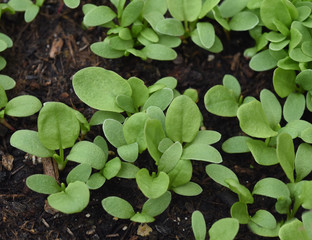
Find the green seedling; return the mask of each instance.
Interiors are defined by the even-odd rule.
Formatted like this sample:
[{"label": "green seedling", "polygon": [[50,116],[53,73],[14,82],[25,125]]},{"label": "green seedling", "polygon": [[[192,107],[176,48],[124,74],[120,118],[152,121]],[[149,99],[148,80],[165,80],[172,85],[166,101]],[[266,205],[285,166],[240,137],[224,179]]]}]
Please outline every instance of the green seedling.
[{"label": "green seedling", "polygon": [[18,117],[26,117],[34,114],[39,111],[42,106],[40,100],[33,96],[27,95],[22,95],[14,98],[9,101],[8,100],[5,90],[8,90],[14,88],[15,84],[14,80],[6,76],[2,75],[2,78],[0,78],[0,123],[15,132],[15,129],[5,120],[5,116]]},{"label": "green seedling", "polygon": [[165,211],[169,205],[171,201],[171,193],[168,191],[162,195],[157,198],[153,199],[148,199],[144,204],[140,212],[135,212],[133,208],[129,202],[121,198],[112,196],[106,198],[102,200],[102,205],[106,212],[115,217],[122,219],[129,219],[135,222],[144,223],[153,222],[155,216],[159,215]]},{"label": "green seedling", "polygon": [[41,6],[43,5],[44,1],[45,0],[36,0],[36,2],[34,3],[30,0],[10,0],[8,3],[8,4],[14,11],[19,12],[25,12],[24,14],[24,18],[26,22],[30,22],[33,21],[39,12]]},{"label": "green seedling", "polygon": [[198,184],[190,182],[192,174],[192,165],[190,160],[196,160],[220,163],[222,160],[221,156],[216,149],[209,145],[220,140],[220,134],[214,131],[199,131],[201,120],[201,115],[199,110],[195,103],[187,96],[181,95],[173,100],[168,109],[164,120],[154,119],[147,119],[144,128],[144,133],[148,152],[154,160],[158,170],[150,175],[147,169],[142,169],[137,173],[136,180],[139,187],[145,196],[149,198],[154,198],[161,195],[169,189],[181,195],[190,196],[194,196],[200,194],[202,190]]},{"label": "green seedling", "polygon": [[[64,168],[68,160],[70,160],[82,163],[90,163],[94,168],[99,169],[103,167],[107,157],[101,149],[94,143],[85,141],[79,142],[75,145],[75,143],[81,131],[84,135],[89,128],[87,122],[82,115],[82,114],[62,103],[54,102],[47,102],[39,112],[38,121],[38,132],[27,130],[21,130],[14,133],[11,138],[11,145],[33,155],[40,157],[53,157],[58,164],[60,170]],[[67,148],[72,148],[70,153],[65,159],[64,150]],[[88,158],[84,158],[83,156],[88,156]]]},{"label": "green seedling", "polygon": [[[241,95],[240,86],[237,80],[231,76],[226,75],[223,80],[223,85],[217,85],[208,90],[204,98],[206,109],[210,112],[217,115],[226,117],[233,116],[237,116],[241,130],[249,136],[238,136],[230,138],[223,143],[222,148],[225,152],[232,153],[240,153],[251,152],[256,162],[262,165],[272,165],[278,163],[275,149],[277,136],[283,132],[287,132],[294,138],[298,137],[310,144],[309,133],[311,125],[301,119],[305,109],[305,101],[302,94],[294,93],[289,94],[283,108],[273,93],[269,90],[265,89],[260,92],[260,102],[252,97],[243,98]],[[282,115],[287,123],[283,128],[281,125]],[[264,141],[252,138],[261,138],[266,140]]]},{"label": "green seedling", "polygon": [[260,18],[259,13],[248,8],[249,1],[243,0],[224,0],[220,5],[213,8],[211,12],[209,12],[208,16],[214,19],[226,30],[241,31],[245,31],[253,29],[259,24],[259,20]]},{"label": "green seedling", "polygon": [[57,210],[67,214],[70,214],[80,212],[88,205],[90,197],[89,189],[86,183],[89,178],[91,174],[91,165],[83,164],[79,165],[70,172],[66,180],[67,185],[64,183],[59,184],[53,177],[46,175],[40,174],[36,174],[31,176],[26,179],[26,185],[32,190],[44,194],[48,194],[49,196],[47,199],[50,206]]},{"label": "green seedling", "polygon": [[[283,236],[284,239],[288,239],[286,232],[290,231],[291,236],[300,230],[294,226],[303,226],[302,222],[296,219],[296,214],[300,207],[309,210],[312,208],[310,193],[311,181],[303,179],[309,175],[312,170],[310,162],[310,157],[312,152],[312,148],[310,144],[304,143],[300,144],[295,155],[295,152],[292,137],[287,133],[281,133],[277,139],[276,155],[279,163],[290,182],[286,184],[280,180],[272,177],[262,179],[256,183],[251,194],[248,189],[240,185],[234,172],[224,166],[213,164],[206,166],[206,173],[216,182],[228,188],[238,194],[239,201],[232,205],[231,210],[232,217],[238,219],[241,224],[247,224],[252,231],[258,235],[268,237]],[[276,199],[275,209],[279,214],[283,214],[287,216],[286,221],[277,222],[274,216],[269,212],[265,210],[258,210],[255,215],[251,217],[248,212],[247,204],[252,204],[254,195],[259,195]],[[303,237],[310,233],[310,229],[302,228]],[[286,231],[285,225],[289,227]],[[308,239],[307,236],[301,239]]]},{"label": "green seedling", "polygon": [[[158,60],[172,60],[176,58],[177,54],[173,49],[181,44],[181,38],[186,39],[190,37],[195,44],[211,52],[220,52],[223,48],[221,41],[216,35],[213,25],[208,22],[198,22],[202,19],[219,3],[219,0],[215,1],[185,0],[187,1],[173,0],[163,0],[159,1],[147,0],[134,0],[127,4],[125,0],[118,0],[116,1],[111,1],[115,9],[113,10],[107,6],[98,6],[91,4],[87,4],[83,6],[84,17],[83,24],[88,27],[97,26],[108,28],[107,36],[102,42],[98,42],[91,45],[91,50],[96,54],[102,57],[109,58],[117,58],[131,54],[145,60],[148,58]],[[168,9],[171,16],[164,18]]]},{"label": "green seedling", "polygon": [[[237,219],[233,218],[224,218],[215,222],[211,227],[208,232],[210,240],[233,240],[237,234],[239,229],[239,223]],[[195,240],[205,240],[207,231],[206,228],[206,223],[204,217],[201,212],[196,210],[192,214],[192,229],[194,234]]]},{"label": "green seedling", "polygon": [[[131,54],[144,59],[148,58],[158,60],[172,60],[176,58],[177,54],[172,48],[179,46],[181,41],[177,35],[162,34],[156,31],[152,26],[160,20],[164,18],[163,16],[167,10],[166,0],[156,1],[149,0],[145,1],[139,0],[132,1],[128,4],[123,0],[111,1],[115,8],[114,10],[107,6],[98,6],[91,4],[84,4],[83,9],[84,15],[83,24],[88,27],[97,26],[101,26],[109,29],[107,32],[107,36],[104,41],[95,43],[91,45],[91,50],[96,54],[105,58],[117,58]],[[172,28],[175,28],[177,22],[171,23],[173,24]]]}]

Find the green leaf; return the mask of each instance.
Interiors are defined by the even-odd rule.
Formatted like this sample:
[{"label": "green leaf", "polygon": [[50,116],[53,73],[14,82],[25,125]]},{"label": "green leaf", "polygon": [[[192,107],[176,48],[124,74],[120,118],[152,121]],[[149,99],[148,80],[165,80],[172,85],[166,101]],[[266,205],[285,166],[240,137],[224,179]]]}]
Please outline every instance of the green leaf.
[{"label": "green leaf", "polygon": [[264,178],[257,182],[255,186],[254,187],[252,194],[255,195],[260,195],[269,197],[277,199],[282,198],[288,198],[290,197],[290,193],[288,188],[286,184],[282,182],[282,181],[275,178]]},{"label": "green leaf", "polygon": [[229,18],[237,15],[238,14],[247,6],[248,0],[226,0],[222,2],[219,7],[220,11],[221,14],[223,18]]},{"label": "green leaf", "polygon": [[125,50],[133,48],[134,44],[134,42],[131,38],[131,40],[124,40],[122,39],[118,36],[113,36],[106,39],[108,39],[107,41],[110,47],[116,50],[125,51]]},{"label": "green leaf", "polygon": [[233,240],[238,232],[239,228],[239,223],[237,219],[231,218],[224,218],[215,222],[209,230],[209,234],[210,240]]},{"label": "green leaf", "polygon": [[304,112],[305,108],[305,98],[303,94],[299,93],[290,93],[287,98],[283,108],[283,113],[284,119],[288,122],[290,122],[295,120],[299,120],[302,116]]},{"label": "green leaf", "polygon": [[226,187],[229,188],[229,186],[226,180],[231,179],[236,180],[234,181],[239,181],[236,175],[233,171],[226,167],[222,165],[214,164],[210,164],[206,166],[206,172],[208,176],[221,185]]},{"label": "green leaf", "polygon": [[117,177],[129,179],[133,179],[135,178],[137,173],[140,169],[131,163],[129,163],[121,162],[121,166],[120,170],[116,176]]},{"label": "green leaf", "polygon": [[305,230],[304,229],[304,224],[300,221],[298,219],[294,218],[292,221],[286,223],[281,227],[278,235],[281,240],[291,240],[296,239],[305,240],[309,240],[309,238]]},{"label": "green leaf", "polygon": [[276,147],[277,154],[280,164],[289,180],[294,183],[294,179],[295,159],[295,155],[294,146],[292,138],[289,134],[285,133],[282,133],[278,135],[277,142],[277,149]]},{"label": "green leaf", "polygon": [[98,189],[102,187],[106,181],[106,178],[99,172],[95,172],[97,173],[93,173],[87,181],[86,183],[89,189],[94,190]]},{"label": "green leaf", "polygon": [[200,19],[206,16],[220,1],[220,0],[207,0],[203,2],[202,5],[201,11],[198,18]]},{"label": "green leaf", "polygon": [[282,114],[282,110],[281,106],[279,102],[275,96],[272,92],[266,89],[263,89],[260,93],[260,98],[261,104],[262,106],[271,128],[274,129],[275,129],[278,124],[280,123]]},{"label": "green leaf", "polygon": [[[8,99],[5,91],[1,85],[0,86],[0,107],[1,109],[6,106],[6,105],[8,101]],[[1,112],[3,115],[1,117],[2,119],[4,114],[4,110],[1,110]]]},{"label": "green leaf", "polygon": [[196,103],[198,102],[198,92],[197,90],[192,88],[190,88],[186,89],[183,93],[183,95],[185,95],[189,97]]},{"label": "green leaf", "polygon": [[192,176],[192,170],[193,172],[192,164],[190,160],[181,160],[180,162],[179,160],[176,166],[176,167],[169,172],[168,175],[170,179],[170,187],[173,188],[181,186],[189,182]]},{"label": "green leaf", "polygon": [[138,157],[139,150],[138,147],[138,143],[135,142],[130,144],[121,146],[117,148],[117,152],[120,157],[124,160],[128,162],[135,162]]},{"label": "green leaf", "polygon": [[275,229],[277,225],[277,223],[273,215],[269,212],[265,210],[261,210],[261,209],[257,211],[254,216],[251,217],[251,221],[252,221],[261,227],[269,229]]},{"label": "green leaf", "polygon": [[262,106],[260,102],[256,100],[254,100],[239,107],[239,108],[237,112],[237,117],[238,117],[241,129],[247,134],[253,137],[264,138],[272,137],[273,136],[277,135],[277,132],[272,129],[269,124],[269,123]]},{"label": "green leaf", "polygon": [[137,213],[129,219],[131,220],[131,221],[139,223],[146,223],[153,222],[156,220],[153,217],[147,214],[142,212],[143,213]]},{"label": "green leaf", "polygon": [[203,46],[208,49],[212,47],[215,41],[215,32],[214,28],[212,24],[208,22],[198,22],[196,25],[198,33],[199,38]]},{"label": "green leaf", "polygon": [[139,148],[139,152],[142,153],[147,147],[147,146],[144,133],[144,127],[148,116],[145,112],[142,112],[134,114],[127,119],[123,126],[123,134],[127,144],[137,143]]},{"label": "green leaf", "polygon": [[[0,33],[0,39],[6,43],[8,49],[9,48],[13,46],[13,42],[11,38],[5,34],[4,33]],[[5,61],[4,57],[2,61],[4,60]],[[6,62],[5,63],[6,65]]]},{"label": "green leaf", "polygon": [[239,81],[233,76],[228,74],[224,75],[222,82],[225,87],[230,90],[232,90],[237,99],[241,96],[241,89]]},{"label": "green leaf", "polygon": [[147,100],[149,96],[148,88],[147,88],[144,83],[141,79],[134,77],[132,77],[128,79],[128,82],[132,90],[132,97],[134,105],[138,108],[139,107],[144,105],[144,104]]},{"label": "green leaf", "polygon": [[162,20],[158,22],[158,23],[156,26],[156,31],[162,34],[166,35],[179,37],[183,35],[184,33],[184,29],[182,24],[181,21],[178,20],[174,18],[166,18]]},{"label": "green leaf", "polygon": [[159,39],[158,44],[164,45],[168,47],[173,48],[178,47],[181,43],[182,42],[180,38],[178,37],[169,36],[165,35],[161,35],[160,37],[159,35]]},{"label": "green leaf", "polygon": [[142,51],[148,58],[161,61],[169,61],[173,60],[177,57],[177,53],[172,49],[169,47],[165,45],[159,44],[149,44],[142,49]]},{"label": "green leaf", "polygon": [[285,70],[281,68],[276,68],[273,75],[273,81],[274,89],[279,96],[283,98],[287,96],[292,92],[295,90],[296,86],[295,79],[296,79],[296,75],[295,71],[291,70]]},{"label": "green leaf", "polygon": [[40,9],[38,5],[33,4],[28,7],[27,8],[25,12],[24,19],[26,20],[24,21],[28,23],[32,21],[33,21],[39,12]]},{"label": "green leaf", "polygon": [[44,194],[51,194],[56,193],[61,191],[61,187],[58,184],[56,180],[52,177],[48,175],[40,174],[35,174],[28,177],[27,176],[26,183],[27,187],[34,191]]},{"label": "green leaf", "polygon": [[217,142],[221,139],[221,134],[219,132],[211,130],[203,130],[199,131],[194,139],[190,144],[206,144],[208,145],[213,144]]},{"label": "green leaf", "polygon": [[307,55],[302,52],[301,48],[294,48],[289,51],[289,55],[292,60],[299,62],[304,63],[312,61],[312,57],[307,56]]},{"label": "green leaf", "polygon": [[140,15],[143,9],[144,3],[143,1],[132,1],[126,6],[122,13],[121,19],[121,23],[120,23],[122,27],[126,27],[132,24]]},{"label": "green leaf", "polygon": [[[101,57],[106,58],[113,59],[122,57],[125,53],[125,51],[121,50],[117,50],[112,48],[105,39],[103,42],[98,42],[91,44],[90,48],[92,52]],[[126,50],[129,51],[129,49]]]},{"label": "green leaf", "polygon": [[138,186],[144,195],[149,198],[153,199],[157,198],[161,196],[168,190],[169,184],[169,178],[167,174],[163,172],[160,171],[156,177],[154,173],[151,177],[147,169],[143,169],[139,170],[136,175],[136,181],[138,185]]},{"label": "green leaf", "polygon": [[116,176],[119,172],[121,168],[121,160],[117,157],[114,158],[106,163],[103,170],[102,169],[103,175],[104,177],[109,180]]},{"label": "green leaf", "polygon": [[296,180],[296,182],[298,182],[305,178],[312,170],[312,166],[309,159],[312,153],[312,148],[309,144],[305,143],[301,143],[298,148],[295,159]]},{"label": "green leaf", "polygon": [[216,85],[209,89],[206,93],[204,97],[204,101],[206,109],[210,112],[216,115],[226,117],[232,117],[236,116],[239,105],[238,100],[234,93],[231,90],[224,86],[220,85]]},{"label": "green leaf", "polygon": [[185,196],[196,196],[202,193],[203,189],[197,183],[191,182],[189,182],[185,184],[184,185],[173,188],[172,189],[174,192],[180,195]]},{"label": "green leaf", "polygon": [[47,148],[52,150],[63,149],[68,148],[73,146],[80,133],[80,124],[76,117],[74,112],[71,108],[66,105],[62,103],[56,102],[49,102],[44,105],[39,114],[38,119],[38,131],[40,142]]},{"label": "green leaf", "polygon": [[10,116],[19,117],[24,117],[32,115],[37,112],[39,111],[42,106],[42,105],[39,99],[33,96],[27,95],[24,95],[13,98],[6,104],[5,110],[5,114]]},{"label": "green leaf", "polygon": [[255,56],[254,55],[251,59],[249,63],[250,68],[255,71],[266,71],[272,69],[277,66],[277,60],[271,54],[269,50],[269,49],[257,53]]},{"label": "green leaf", "polygon": [[[116,96],[121,95],[131,96],[132,92],[131,88],[127,81],[120,76],[114,72],[98,67],[89,67],[81,70],[76,73],[73,78],[73,84],[74,90],[77,95],[80,99],[91,107],[99,110],[117,112],[123,112],[124,110],[119,107],[115,102]],[[89,93],[92,92],[92,94]]]},{"label": "green leaf", "polygon": [[247,145],[253,156],[256,162],[261,165],[268,166],[277,164],[279,161],[277,157],[276,150],[275,148],[267,146],[266,143],[260,140],[249,139],[248,141],[247,139]]},{"label": "green leaf", "polygon": [[148,214],[149,215],[153,217],[159,215],[166,210],[169,205],[171,201],[171,193],[168,191],[158,198],[154,199],[148,199],[144,204],[142,208],[142,213]]},{"label": "green leaf", "polygon": [[8,47],[7,43],[3,40],[1,38],[0,40],[0,52],[1,52],[7,49]]},{"label": "green leaf", "polygon": [[310,227],[312,222],[312,212],[310,211],[308,212],[306,212],[302,214],[302,219],[305,230],[308,236],[308,239],[311,239],[312,235],[312,231]]},{"label": "green leaf", "polygon": [[165,134],[161,125],[161,121],[154,119],[148,119],[146,122],[144,129],[144,134],[146,139],[147,147],[148,151],[152,158],[156,161],[156,165],[157,165],[162,154],[161,153],[158,149],[158,146],[160,142],[164,137],[165,139]]},{"label": "green leaf", "polygon": [[144,14],[151,12],[156,11],[160,12],[161,14],[165,14],[167,10],[167,7],[166,0],[160,0],[156,1],[152,0],[146,0],[144,4],[143,13]]},{"label": "green leaf", "polygon": [[46,148],[46,147],[41,144],[43,143],[41,143],[37,132],[29,130],[19,130],[15,132],[14,132],[10,139],[10,144],[14,147],[19,149],[30,154],[34,155],[38,157],[51,157],[53,156],[55,152]]},{"label": "green leaf", "polygon": [[105,211],[111,215],[118,218],[123,219],[130,219],[135,213],[130,203],[125,200],[118,197],[112,196],[110,197],[104,198],[102,201],[102,205]]},{"label": "green leaf", "polygon": [[80,212],[87,206],[89,202],[90,194],[89,190],[86,184],[82,182],[78,181],[69,184],[64,191],[50,195],[48,198],[48,202],[50,206],[64,213],[69,214]]},{"label": "green leaf", "polygon": [[108,119],[104,121],[103,126],[103,130],[104,134],[107,139],[113,146],[117,148],[121,146],[126,145],[127,143],[124,137],[123,130],[123,125],[119,122],[116,120],[112,119]]},{"label": "green leaf", "polygon": [[175,98],[170,105],[167,111],[166,118],[166,132],[169,138],[170,138],[174,141],[187,142],[191,142],[196,136],[199,130],[201,122],[201,114],[196,104],[187,96],[182,95]]},{"label": "green leaf", "polygon": [[247,144],[248,140],[252,139],[251,138],[246,136],[237,136],[227,139],[222,145],[222,150],[227,153],[243,153],[250,152],[250,150]]},{"label": "green leaf", "polygon": [[116,15],[109,7],[105,6],[96,6],[98,7],[94,8],[86,13],[83,20],[84,24],[91,27],[92,26],[99,26],[109,22],[113,20],[116,16]]},{"label": "green leaf", "polygon": [[172,89],[172,90],[176,88],[177,84],[177,79],[173,77],[164,77],[160,79],[155,82],[155,84],[164,84],[165,86],[166,87]]},{"label": "green leaf", "polygon": [[[263,22],[266,27],[271,30],[278,30],[275,24],[274,20],[278,20],[285,24],[287,26],[291,25],[292,20],[291,16],[285,3],[285,1],[281,0],[263,0],[260,9],[260,15]],[[275,9],[274,10],[274,11],[271,10]]]},{"label": "green leaf", "polygon": [[161,140],[159,144],[158,149],[161,153],[164,153],[170,146],[174,144],[174,143],[171,139],[167,138],[165,138]]},{"label": "green leaf", "polygon": [[107,159],[108,155],[108,148],[107,143],[103,137],[101,136],[96,136],[94,140],[93,139],[94,144],[95,144],[101,148],[105,155],[105,159]]},{"label": "green leaf", "polygon": [[84,164],[84,163],[78,165],[69,172],[66,178],[66,182],[67,184],[72,183],[76,181],[80,181],[86,183],[88,180],[91,174],[92,169],[90,165],[88,164]]},{"label": "green leaf", "polygon": [[193,143],[184,148],[183,153],[181,158],[184,159],[196,160],[203,161],[211,162],[216,163],[221,163],[222,161],[222,157],[220,153],[213,147],[210,146],[206,144],[200,143]]},{"label": "green leaf", "polygon": [[142,108],[144,110],[145,110],[151,106],[156,106],[160,108],[160,109],[164,111],[168,106],[171,102],[173,98],[173,93],[172,89],[168,88],[164,88],[162,89],[157,91],[152,94],[146,101]]},{"label": "green leaf", "polygon": [[163,131],[165,131],[165,116],[163,111],[158,107],[155,106],[151,106],[147,108],[146,112],[149,118],[152,119],[159,120],[161,124]]},{"label": "green leaf", "polygon": [[233,16],[234,17],[230,20],[229,25],[231,29],[231,30],[238,31],[246,31],[251,29],[255,27],[259,22],[257,15],[249,11],[243,11]]},{"label": "green leaf", "polygon": [[246,187],[239,183],[240,182],[231,178],[225,180],[225,183],[229,185],[230,190],[237,194],[239,198],[239,201],[244,203],[248,203],[252,204],[254,201],[253,197],[249,190]]},{"label": "green leaf", "polygon": [[168,9],[171,15],[175,18],[181,21],[187,21],[191,22],[197,19],[201,11],[202,4],[202,0],[167,0],[167,3]]},{"label": "green leaf", "polygon": [[194,235],[195,239],[198,240],[205,240],[206,238],[206,223],[203,214],[199,211],[197,210],[192,213],[192,228]]},{"label": "green leaf", "polygon": [[78,7],[80,3],[80,0],[64,0],[65,5],[68,7],[73,9]]},{"label": "green leaf", "polygon": [[277,237],[278,235],[281,224],[282,223],[278,223],[276,227],[277,228],[271,229],[265,228],[260,226],[252,221],[249,221],[248,224],[249,229],[254,233],[257,235],[265,237]]},{"label": "green leaf", "polygon": [[105,120],[108,119],[113,119],[119,121],[120,123],[124,122],[125,118],[124,116],[119,113],[104,111],[98,111],[94,113],[90,120],[90,123],[88,123],[92,126],[97,125],[102,125]]},{"label": "green leaf", "polygon": [[249,222],[250,218],[247,207],[247,203],[237,202],[233,204],[231,208],[231,214],[232,218],[234,218],[238,220],[240,224],[247,224]]},{"label": "green leaf", "polygon": [[312,82],[310,80],[312,76],[312,71],[311,69],[307,69],[302,71],[296,76],[296,83],[300,85],[304,90],[308,91],[312,89]]},{"label": "green leaf", "polygon": [[32,0],[10,0],[8,4],[10,8],[11,7],[12,8],[16,11],[22,11],[20,12],[26,11],[26,10],[29,6],[33,4],[31,1]]},{"label": "green leaf", "polygon": [[301,132],[300,138],[307,143],[312,143],[312,127],[310,127],[306,129]]},{"label": "green leaf", "polygon": [[312,208],[312,201],[311,197],[312,191],[312,181],[304,181],[302,187],[300,194],[298,197],[300,202],[302,202],[302,206],[303,208],[311,210]]},{"label": "green leaf", "polygon": [[[5,57],[4,59],[1,55],[0,58],[0,71],[4,69],[6,67],[7,63],[5,59]],[[0,86],[2,84],[1,79],[2,77],[0,79],[1,84],[0,82]],[[0,75],[0,76],[6,76],[4,75]]]},{"label": "green leaf", "polygon": [[180,159],[183,151],[182,146],[180,142],[176,142],[173,144],[165,150],[160,159],[158,163],[158,171],[162,171],[166,173],[167,173],[172,170]]},{"label": "green leaf", "polygon": [[68,156],[67,157],[68,160],[75,161],[75,162],[89,164],[91,167],[99,170],[103,168],[106,161],[105,155],[102,149],[94,143],[87,141],[80,141],[73,146]]},{"label": "green leaf", "polygon": [[117,105],[125,111],[129,113],[133,113],[137,111],[136,110],[134,106],[134,104],[131,97],[129,96],[123,95],[119,95],[116,97],[116,101]]}]

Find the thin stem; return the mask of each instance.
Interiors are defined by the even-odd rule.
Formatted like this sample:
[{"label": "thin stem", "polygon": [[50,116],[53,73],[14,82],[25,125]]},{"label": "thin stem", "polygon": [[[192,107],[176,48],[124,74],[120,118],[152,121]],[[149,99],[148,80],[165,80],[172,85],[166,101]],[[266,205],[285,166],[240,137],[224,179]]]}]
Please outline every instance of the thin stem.
[{"label": "thin stem", "polygon": [[14,132],[17,130],[7,122],[4,118],[0,118],[0,123],[2,124],[9,129]]}]

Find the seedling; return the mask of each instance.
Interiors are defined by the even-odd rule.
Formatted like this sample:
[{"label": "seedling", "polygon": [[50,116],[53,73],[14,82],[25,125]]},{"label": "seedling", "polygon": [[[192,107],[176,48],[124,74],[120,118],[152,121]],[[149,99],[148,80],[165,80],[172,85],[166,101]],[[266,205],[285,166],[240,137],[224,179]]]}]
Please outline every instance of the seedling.
[{"label": "seedling", "polygon": [[[86,141],[75,144],[81,130],[84,133],[88,128],[87,122],[82,115],[78,111],[74,110],[62,103],[52,102],[47,102],[39,113],[38,120],[38,132],[27,130],[20,130],[14,133],[11,138],[11,145],[24,151],[39,157],[53,157],[56,161],[58,163],[59,169],[63,169],[69,159],[73,161],[80,162],[91,161],[90,158],[95,161],[91,165],[97,169],[101,169],[106,161],[104,152],[95,144]],[[72,148],[71,152],[66,159],[64,153],[64,149],[73,147]],[[88,156],[88,158],[84,160],[83,156]],[[55,153],[57,149],[59,153]]]},{"label": "seedling", "polygon": [[[209,239],[214,240],[233,240],[238,232],[239,228],[239,223],[237,219],[233,218],[224,218],[215,222],[211,227],[208,232],[209,234]],[[205,240],[206,238],[206,223],[204,217],[201,212],[196,210],[192,214],[192,228],[195,238],[195,240]]]},{"label": "seedling", "polygon": [[5,90],[8,90],[14,88],[15,84],[14,80],[6,76],[2,75],[2,78],[0,78],[0,123],[2,124],[13,131],[15,131],[15,129],[4,119],[5,115],[13,117],[26,117],[34,114],[39,111],[42,105],[40,101],[40,100],[33,96],[27,95],[22,95],[14,98],[9,101],[8,102],[7,96]]},{"label": "seedling", "polygon": [[[238,182],[238,179],[234,172],[224,166],[213,164],[206,166],[206,173],[215,181],[238,194],[239,201],[234,204],[231,209],[231,213],[232,217],[237,218],[241,224],[247,224],[252,231],[258,235],[268,237],[282,236],[282,239],[288,239],[288,231],[291,237],[300,230],[294,226],[303,226],[302,222],[295,218],[297,212],[300,207],[310,210],[312,207],[310,193],[311,181],[303,180],[312,170],[310,162],[310,158],[312,151],[311,145],[304,143],[300,144],[295,155],[292,137],[287,133],[281,133],[277,139],[276,155],[279,163],[290,182],[286,184],[280,180],[275,178],[264,178],[257,182],[253,189],[252,193]],[[253,195],[260,195],[276,199],[275,209],[278,213],[287,215],[286,221],[277,222],[274,216],[269,212],[265,210],[258,210],[254,216],[249,216],[247,204],[253,204]],[[302,229],[303,239],[308,239],[306,234],[311,234],[311,229],[308,227]],[[290,231],[286,230],[285,225],[290,227]]]},{"label": "seedling", "polygon": [[[55,209],[64,213],[70,214],[80,212],[87,206],[89,202],[90,194],[89,189],[86,183],[85,183],[90,176],[91,172],[91,166],[87,165],[79,165],[77,166],[84,169],[79,170],[80,176],[77,176],[77,167],[72,170],[69,174],[66,180],[67,186],[62,182],[60,186],[58,183],[53,177],[46,175],[40,174],[36,174],[31,176],[27,178],[26,183],[27,186],[34,191],[44,194],[49,194],[48,201],[49,205]],[[79,180],[76,179],[79,178]]]},{"label": "seedling", "polygon": [[169,205],[171,201],[171,193],[168,191],[162,195],[157,198],[153,199],[148,199],[144,204],[142,208],[141,212],[135,212],[133,208],[129,202],[125,200],[118,197],[111,196],[106,198],[102,200],[102,205],[105,210],[111,215],[118,218],[123,219],[129,219],[135,222],[144,223],[153,222],[155,216],[159,215],[166,210]]},{"label": "seedling", "polygon": [[8,3],[9,6],[17,12],[25,12],[24,17],[24,18],[26,22],[30,22],[34,20],[38,13],[40,9],[44,2],[44,0],[36,0],[36,1],[35,5],[31,0],[10,0]]},{"label": "seedling", "polygon": [[[172,0],[168,1],[164,0],[158,1],[146,0],[148,1],[137,0],[125,5],[126,1],[111,1],[115,8],[115,11],[106,6],[98,6],[91,4],[87,4],[83,6],[84,17],[83,24],[88,27],[95,26],[101,26],[109,29],[107,32],[107,36],[104,41],[95,43],[91,45],[91,50],[96,54],[102,57],[109,58],[117,58],[131,54],[146,60],[147,58],[158,60],[172,60],[176,58],[177,54],[173,49],[181,44],[181,38],[186,39],[190,37],[194,43],[203,48],[212,52],[220,52],[223,48],[221,41],[216,35],[212,24],[208,22],[198,22],[202,19],[217,5],[219,1],[205,1],[203,4],[201,0],[192,1],[194,0],[180,1]],[[164,18],[168,9],[172,17]]]}]

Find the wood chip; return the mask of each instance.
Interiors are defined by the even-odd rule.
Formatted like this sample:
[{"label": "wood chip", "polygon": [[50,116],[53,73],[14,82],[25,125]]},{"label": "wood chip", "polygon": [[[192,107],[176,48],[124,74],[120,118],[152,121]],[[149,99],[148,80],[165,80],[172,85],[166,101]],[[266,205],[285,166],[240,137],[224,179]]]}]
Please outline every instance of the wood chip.
[{"label": "wood chip", "polygon": [[9,154],[6,154],[2,156],[2,166],[8,170],[9,171],[11,171],[13,168],[13,164],[14,158],[13,156]]},{"label": "wood chip", "polygon": [[55,38],[52,43],[52,45],[51,49],[49,53],[49,57],[54,59],[55,57],[61,53],[61,50],[63,46],[64,41],[62,40],[64,39],[59,38]]},{"label": "wood chip", "polygon": [[141,225],[143,224],[140,224],[137,230],[137,235],[144,237],[149,236],[149,235],[152,231],[152,228],[150,227],[145,223],[146,224]]}]

